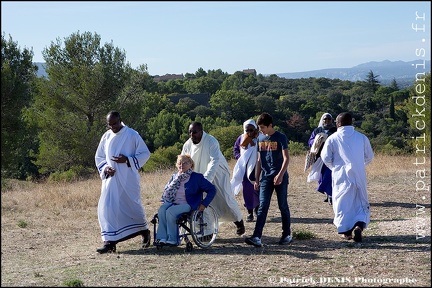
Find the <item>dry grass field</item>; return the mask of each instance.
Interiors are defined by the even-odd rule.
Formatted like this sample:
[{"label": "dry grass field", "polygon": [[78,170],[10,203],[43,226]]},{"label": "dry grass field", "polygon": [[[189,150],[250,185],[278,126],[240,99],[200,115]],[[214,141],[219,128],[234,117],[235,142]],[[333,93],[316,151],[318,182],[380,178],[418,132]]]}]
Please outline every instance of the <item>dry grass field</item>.
[{"label": "dry grass field", "polygon": [[[244,244],[244,237],[251,235],[255,223],[246,223],[246,234],[240,237],[235,234],[234,223],[222,223],[216,240],[212,247],[205,249],[197,247],[191,252],[185,252],[185,245],[158,250],[153,246],[145,250],[141,248],[139,237],[118,244],[116,253],[98,255],[94,249],[102,245],[97,217],[97,207],[101,182],[99,178],[74,183],[40,184],[24,182],[12,182],[11,189],[1,192],[1,286],[69,286],[73,283],[79,283],[85,286],[242,286],[246,287],[261,286],[288,287],[295,286],[346,287],[350,286],[377,287],[389,286],[398,287],[431,287],[430,170],[430,159],[423,165],[414,166],[415,156],[377,156],[367,169],[369,197],[372,212],[370,225],[364,232],[364,240],[360,243],[344,240],[338,235],[332,222],[333,214],[331,206],[323,202],[324,196],[316,191],[316,182],[307,183],[303,157],[291,157],[289,168],[290,179],[288,200],[290,205],[294,238],[292,244],[283,246],[276,245],[281,233],[280,215],[274,195],[264,231],[262,249]],[[142,200],[149,221],[157,211],[159,198],[164,185],[173,171],[161,171],[157,173],[143,173],[142,178]],[[426,169],[427,178],[416,177],[416,170]],[[246,217],[241,194],[236,197]]]}]

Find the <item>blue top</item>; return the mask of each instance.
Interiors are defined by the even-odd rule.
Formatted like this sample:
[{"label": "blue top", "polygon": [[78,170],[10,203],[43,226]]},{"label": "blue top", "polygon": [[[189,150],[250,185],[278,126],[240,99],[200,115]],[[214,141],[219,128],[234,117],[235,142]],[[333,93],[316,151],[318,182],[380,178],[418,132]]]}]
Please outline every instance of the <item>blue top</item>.
[{"label": "blue top", "polygon": [[[187,203],[190,205],[192,210],[197,210],[200,204],[202,204],[207,207],[216,195],[216,189],[214,185],[205,178],[204,178],[203,174],[196,172],[192,172],[189,179],[185,184],[185,194]],[[177,173],[176,173],[171,176],[170,183],[174,177]],[[202,200],[205,191],[207,193],[206,197]]]},{"label": "blue top", "polygon": [[283,155],[282,150],[288,149],[288,140],[285,134],[277,131],[270,136],[260,134],[258,137],[258,150],[260,154],[262,172],[264,176],[276,176],[282,168],[283,160]]}]

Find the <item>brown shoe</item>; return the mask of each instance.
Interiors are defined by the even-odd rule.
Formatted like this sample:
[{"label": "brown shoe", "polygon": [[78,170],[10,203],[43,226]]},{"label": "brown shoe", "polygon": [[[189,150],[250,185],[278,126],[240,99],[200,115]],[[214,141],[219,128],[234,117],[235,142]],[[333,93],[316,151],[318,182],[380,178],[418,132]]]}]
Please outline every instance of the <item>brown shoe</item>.
[{"label": "brown shoe", "polygon": [[362,229],[358,226],[356,226],[353,231],[354,233],[354,238],[353,238],[355,242],[362,242]]}]

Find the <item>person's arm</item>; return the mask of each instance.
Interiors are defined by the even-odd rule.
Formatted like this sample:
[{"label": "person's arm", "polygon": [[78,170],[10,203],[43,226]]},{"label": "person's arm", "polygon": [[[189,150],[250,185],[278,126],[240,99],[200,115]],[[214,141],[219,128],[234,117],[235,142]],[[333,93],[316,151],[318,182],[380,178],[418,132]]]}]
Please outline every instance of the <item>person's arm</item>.
[{"label": "person's arm", "polygon": [[371,146],[369,139],[365,136],[364,137],[364,153],[365,165],[369,164],[373,159],[374,157],[374,153]]},{"label": "person's arm", "polygon": [[222,152],[221,154],[220,147],[218,142],[215,138],[207,137],[204,139],[208,142],[203,144],[208,145],[208,150],[210,161],[207,165],[207,170],[204,174],[205,178],[211,182],[213,182],[215,176],[217,171],[218,168],[219,170],[219,163],[221,159],[220,157],[223,157]]},{"label": "person's arm", "polygon": [[239,159],[241,154],[240,151],[240,144],[242,137],[242,135],[240,135],[237,139],[234,144],[233,151],[234,157],[237,161]]},{"label": "person's arm", "polygon": [[109,166],[106,159],[105,144],[105,133],[101,138],[101,139],[98,145],[95,155],[95,163],[98,170],[99,175],[102,180],[114,175],[115,171],[112,167]]},{"label": "person's arm", "polygon": [[201,202],[198,208],[199,211],[203,211],[211,202],[214,198],[217,192],[216,191],[216,187],[209,181],[206,178],[202,177],[200,179],[199,187],[201,190],[206,192],[206,196]]},{"label": "person's arm", "polygon": [[315,133],[315,129],[311,134],[311,135],[308,141],[308,146],[311,147],[313,145],[316,134]]},{"label": "person's arm", "polygon": [[255,169],[255,179],[254,188],[255,190],[259,190],[260,183],[261,167],[261,163],[260,154],[258,151],[257,158]]},{"label": "person's arm", "polygon": [[330,139],[326,139],[328,140],[324,142],[322,150],[320,155],[323,162],[328,168],[332,169],[333,165],[333,154],[331,150],[331,144],[330,146],[331,141]]},{"label": "person's arm", "polygon": [[274,179],[274,185],[279,185],[282,183],[283,177],[288,168],[289,162],[289,153],[288,148],[286,148],[282,150],[283,161],[281,169]]}]

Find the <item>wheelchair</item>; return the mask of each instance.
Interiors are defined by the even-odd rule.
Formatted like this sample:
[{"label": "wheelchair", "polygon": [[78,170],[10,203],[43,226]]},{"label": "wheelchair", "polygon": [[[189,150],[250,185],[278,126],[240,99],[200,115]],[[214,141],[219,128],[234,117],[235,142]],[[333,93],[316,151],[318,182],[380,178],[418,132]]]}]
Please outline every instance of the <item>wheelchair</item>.
[{"label": "wheelchair", "polygon": [[[177,216],[178,232],[179,242],[178,240],[179,246],[183,240],[186,244],[185,250],[190,253],[193,249],[193,245],[191,239],[199,248],[208,248],[215,242],[218,232],[218,226],[219,226],[217,214],[214,208],[210,204],[202,213],[197,210],[193,210],[189,212],[183,213]],[[156,213],[151,221],[154,226],[154,237],[155,241],[153,244],[159,251],[164,246],[157,242],[156,239],[158,218],[158,214]]]}]

